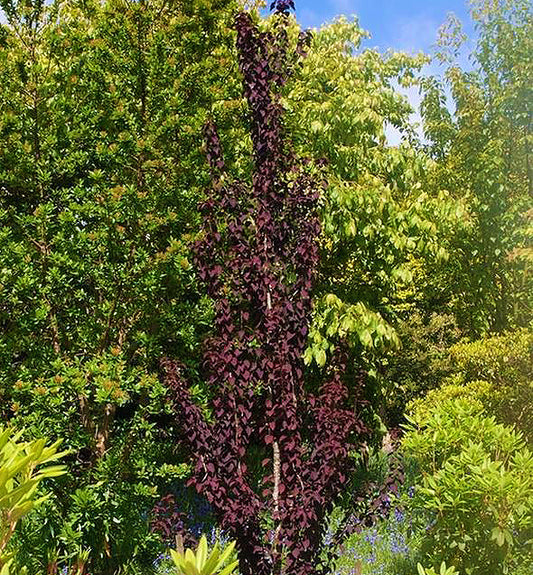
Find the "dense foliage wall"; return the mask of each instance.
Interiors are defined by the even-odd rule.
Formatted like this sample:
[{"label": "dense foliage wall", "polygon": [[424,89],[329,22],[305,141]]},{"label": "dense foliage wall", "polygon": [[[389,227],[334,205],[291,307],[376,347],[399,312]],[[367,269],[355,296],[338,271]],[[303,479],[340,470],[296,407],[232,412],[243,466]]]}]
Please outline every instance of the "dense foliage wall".
[{"label": "dense foliage wall", "polygon": [[[261,45],[251,70],[240,60],[234,19],[242,4],[217,0],[180,1],[154,0],[0,0],[4,22],[0,28],[0,418],[32,439],[64,439],[68,472],[52,482],[50,498],[20,522],[11,542],[19,563],[37,575],[65,569],[96,574],[150,573],[164,546],[158,528],[171,540],[178,529],[191,539],[215,525],[212,509],[183,484],[194,475],[195,446],[185,440],[190,428],[179,426],[184,397],[201,420],[224,431],[246,428],[249,405],[271,393],[268,414],[275,428],[249,432],[248,453],[230,460],[248,465],[251,488],[257,492],[264,467],[274,466],[274,443],[290,442],[276,416],[292,407],[290,431],[301,430],[290,469],[299,506],[315,513],[307,533],[299,532],[289,495],[277,493],[279,509],[247,505],[262,514],[249,545],[260,545],[263,559],[283,566],[285,550],[310,567],[325,540],[325,514],[344,483],[343,506],[348,519],[375,516],[396,479],[386,476],[370,497],[362,477],[370,472],[373,453],[384,459],[407,408],[420,417],[420,438],[450,399],[475,403],[480,429],[491,428],[483,418],[520,427],[530,441],[531,285],[531,12],[525,0],[474,1],[471,8],[479,39],[470,72],[454,61],[464,36],[452,18],[443,29],[438,57],[446,66],[445,78],[422,77],[427,57],[363,49],[366,32],[345,17],[306,35],[289,13],[290,0],[274,3],[285,14],[280,37],[278,17],[265,18],[252,8],[247,32],[282,42]],[[276,350],[270,372],[289,364],[297,379],[278,373],[285,395],[265,391],[260,378],[244,413],[228,404],[218,413],[210,407],[224,389],[223,373],[249,383],[251,363],[221,369],[222,341],[235,351],[243,341],[258,370],[260,352]],[[321,485],[304,454],[314,440],[311,413],[323,418],[321,431],[333,437],[340,421],[355,423],[341,408],[347,398],[365,435],[342,436],[340,460],[350,451],[350,465],[337,467],[335,490]],[[274,76],[254,78],[265,98],[273,90],[279,156],[272,168],[258,163],[273,120],[250,94],[250,77],[267,61]],[[422,87],[424,140],[417,137],[410,105],[397,87]],[[267,327],[245,307],[268,284],[275,313]],[[158,364],[165,355],[187,375],[187,395],[181,378],[170,401]],[[243,445],[212,436],[205,456],[214,458],[212,475],[232,475],[218,455]],[[268,241],[253,282],[230,252],[238,243],[252,262],[259,239]],[[297,546],[264,543],[282,514],[289,540],[310,541],[301,557]],[[260,209],[275,220],[276,247],[254,219]],[[238,533],[225,514],[242,493],[219,504],[218,519]],[[397,147],[387,143],[386,126],[395,126],[404,137]],[[233,315],[250,331],[220,334],[231,322]],[[258,496],[273,503],[274,474],[268,471],[266,496]],[[262,205],[272,185],[279,205]],[[313,509],[315,491],[324,500]],[[205,480],[197,467],[196,486]],[[445,521],[435,533],[448,533]],[[446,558],[446,537],[439,553]],[[338,479],[349,468],[358,472]]]},{"label": "dense foliage wall", "polygon": [[[160,425],[165,411],[162,389],[155,376],[159,358],[164,352],[194,364],[197,345],[210,320],[210,305],[196,287],[188,246],[197,231],[196,201],[209,176],[203,159],[201,127],[215,100],[234,97],[234,35],[229,25],[232,7],[228,2],[172,4],[157,1],[28,3],[1,2],[8,22],[0,28],[0,329],[0,413],[33,435],[63,437],[70,450],[70,476],[58,484],[52,517],[35,528],[31,566],[46,560],[46,555],[66,553],[74,558],[82,549],[93,548],[92,566],[100,572],[113,572],[120,564],[135,559],[152,540],[140,511],[150,508],[159,484],[171,481],[180,468],[171,467],[178,460],[168,439],[171,429]],[[51,549],[41,547],[47,539]]]},{"label": "dense foliage wall", "polygon": [[[532,72],[531,59],[533,23],[529,1],[516,0],[490,3],[484,0],[475,0],[472,4],[472,16],[478,37],[472,56],[472,69],[464,72],[458,64],[457,57],[466,38],[458,21],[452,18],[443,26],[437,58],[445,67],[444,79],[431,77],[424,80],[425,97],[422,105],[425,133],[429,140],[428,151],[436,161],[430,178],[435,186],[448,191],[453,197],[466,199],[465,225],[450,238],[454,256],[449,266],[435,276],[438,282],[452,289],[452,306],[463,327],[475,335],[526,325],[531,321],[531,198],[533,191],[533,175],[531,161]],[[451,91],[451,101],[447,104],[445,89]],[[456,108],[452,116],[448,107]]]}]

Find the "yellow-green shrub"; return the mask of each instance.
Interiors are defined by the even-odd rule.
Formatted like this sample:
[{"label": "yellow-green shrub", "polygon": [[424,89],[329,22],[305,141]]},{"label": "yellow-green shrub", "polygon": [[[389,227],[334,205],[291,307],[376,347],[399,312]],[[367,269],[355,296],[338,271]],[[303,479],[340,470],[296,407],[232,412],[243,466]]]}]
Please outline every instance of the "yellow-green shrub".
[{"label": "yellow-green shrub", "polygon": [[416,420],[420,424],[428,419],[437,407],[448,400],[455,399],[460,399],[467,400],[471,406],[476,408],[480,412],[486,411],[486,406],[490,404],[492,398],[495,392],[495,386],[487,381],[480,380],[464,383],[466,384],[454,383],[448,384],[436,389],[429,391],[425,397],[416,399],[411,402],[408,407],[408,411],[411,418]]},{"label": "yellow-green shrub", "polygon": [[453,374],[444,379],[442,386],[431,391],[423,398],[417,398],[408,405],[407,411],[412,417],[421,420],[440,404],[452,398],[461,398],[469,401],[489,415],[493,415],[499,422],[514,426],[522,431],[530,441],[533,428],[533,382],[531,371],[533,348],[533,331],[524,328],[472,342],[455,344],[449,348],[449,361],[454,366]]},{"label": "yellow-green shrub", "polygon": [[[232,561],[232,556],[235,546],[235,542],[230,543],[225,547],[221,547],[217,541],[214,547],[209,551],[206,538],[203,534],[196,550],[184,549],[182,540],[178,538],[178,549],[169,551],[177,570],[178,575],[234,575],[238,566],[238,561]],[[230,560],[229,565],[224,565]]]},{"label": "yellow-green shrub", "polygon": [[7,551],[8,543],[19,520],[47,497],[36,498],[36,494],[39,484],[43,479],[60,476],[65,473],[65,467],[61,465],[50,465],[37,469],[37,467],[51,463],[63,456],[64,452],[58,453],[59,440],[46,448],[46,439],[39,439],[27,442],[21,440],[21,432],[16,433],[9,427],[5,429],[0,427],[0,574],[5,575],[9,572],[9,567],[12,557]]},{"label": "yellow-green shrub", "polygon": [[514,385],[531,379],[531,362],[533,351],[533,332],[527,328],[523,328],[471,342],[454,344],[450,349],[450,356],[456,366],[455,370],[466,380],[484,379],[490,382],[505,385]]},{"label": "yellow-green shrub", "polygon": [[452,566],[447,567],[445,562],[442,562],[439,569],[437,570],[433,568],[424,568],[419,562],[417,566],[418,575],[459,575],[458,571]]},{"label": "yellow-green shrub", "polygon": [[423,547],[431,561],[448,561],[468,575],[498,575],[510,572],[510,568],[517,567],[530,550],[531,532],[533,528],[533,457],[520,433],[507,426],[499,424],[467,399],[448,399],[435,405],[431,411],[412,418],[401,446],[406,457],[414,461],[420,473],[413,497],[405,502],[413,514],[422,518],[422,522],[431,521]]}]

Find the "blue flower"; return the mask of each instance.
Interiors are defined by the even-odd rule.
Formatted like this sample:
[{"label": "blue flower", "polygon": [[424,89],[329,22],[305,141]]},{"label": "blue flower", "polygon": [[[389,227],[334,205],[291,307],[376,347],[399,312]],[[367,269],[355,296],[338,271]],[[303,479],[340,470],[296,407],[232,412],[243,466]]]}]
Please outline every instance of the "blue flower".
[{"label": "blue flower", "polygon": [[333,532],[329,529],[328,529],[325,534],[324,537],[324,544],[330,546],[333,541]]},{"label": "blue flower", "polygon": [[404,521],[405,517],[404,513],[399,509],[397,508],[396,507],[394,511],[395,515],[395,518],[398,523],[402,523]]},{"label": "blue flower", "polygon": [[376,529],[373,529],[373,530],[365,535],[365,540],[373,546],[379,538]]}]

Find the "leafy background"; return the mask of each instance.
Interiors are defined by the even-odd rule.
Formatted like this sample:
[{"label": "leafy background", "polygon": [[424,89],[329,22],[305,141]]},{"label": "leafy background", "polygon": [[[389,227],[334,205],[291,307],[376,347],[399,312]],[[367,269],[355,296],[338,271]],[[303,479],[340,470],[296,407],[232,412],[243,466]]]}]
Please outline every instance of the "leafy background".
[{"label": "leafy background", "polygon": [[[530,467],[531,357],[531,9],[525,0],[478,1],[458,9],[466,27],[450,16],[434,39],[415,33],[421,44],[412,44],[392,3],[382,3],[379,29],[369,6],[352,6],[376,36],[370,41],[357,19],[342,17],[315,31],[306,56],[280,91],[285,131],[295,153],[317,161],[327,186],[320,200],[320,266],[305,360],[307,385],[313,390],[332,363],[334,348],[343,340],[349,347],[350,376],[362,369],[367,374],[365,419],[374,432],[363,450],[353,448],[354,475],[330,519],[345,535],[328,546],[339,550],[338,569],[399,573],[415,572],[417,561],[439,568],[441,558],[467,573],[527,573],[529,566],[531,476],[516,471]],[[191,474],[191,459],[159,378],[159,358],[168,354],[187,368],[194,401],[212,418],[201,363],[201,344],[212,331],[214,305],[198,283],[190,247],[201,237],[199,205],[210,182],[202,130],[207,119],[216,121],[230,179],[251,177],[251,139],[236,55],[233,17],[238,4],[216,1],[169,3],[162,0],[58,2],[0,0],[0,400],[1,419],[24,432],[24,439],[63,439],[68,473],[40,486],[51,496],[18,524],[12,543],[18,568],[37,574],[77,569],[87,573],[148,573],[165,567],[163,539],[152,527],[163,498],[172,492],[178,501],[169,513],[170,531],[217,533],[215,520],[184,484]],[[429,466],[425,456],[440,454],[428,430],[453,413],[456,451],[439,469]],[[479,493],[494,505],[486,516],[478,500],[469,499],[460,475],[479,481]],[[366,46],[383,45],[388,21],[398,24],[396,51],[385,52]],[[447,492],[446,505],[467,506],[468,515],[446,513],[432,483]],[[398,456],[405,471],[404,487],[389,492],[393,481]],[[495,455],[486,442],[519,434]],[[467,419],[479,423],[477,444],[461,426]],[[432,12],[419,16],[439,24],[441,4],[432,2]],[[290,19],[287,42],[295,46],[300,26]],[[414,417],[400,449],[396,429]],[[344,526],[371,516],[373,524],[350,530]],[[296,14],[311,23],[311,3]],[[273,23],[253,13],[263,31]],[[413,55],[412,49],[425,48],[431,55]],[[472,541],[458,537],[467,530]]]}]

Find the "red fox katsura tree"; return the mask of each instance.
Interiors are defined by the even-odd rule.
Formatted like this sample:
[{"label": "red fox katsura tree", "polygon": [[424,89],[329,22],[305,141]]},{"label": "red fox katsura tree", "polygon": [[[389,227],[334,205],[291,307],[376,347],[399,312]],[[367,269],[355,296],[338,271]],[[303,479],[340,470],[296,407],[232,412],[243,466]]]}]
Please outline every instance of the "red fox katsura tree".
[{"label": "red fox katsura tree", "polygon": [[[348,409],[348,390],[342,379],[347,359],[340,352],[317,396],[305,392],[303,358],[312,306],[312,292],[319,259],[318,238],[320,231],[317,209],[320,187],[313,177],[310,163],[297,159],[283,140],[282,107],[276,94],[287,76],[287,36],[284,23],[293,2],[288,0],[273,3],[279,18],[274,33],[260,33],[248,13],[242,12],[236,17],[237,43],[244,93],[247,100],[254,155],[254,172],[251,186],[239,181],[224,186],[220,177],[225,172],[220,143],[213,123],[205,127],[209,163],[213,173],[213,184],[207,200],[202,204],[204,237],[194,246],[198,273],[215,303],[215,332],[205,343],[203,373],[214,391],[213,410],[214,422],[208,422],[192,399],[178,363],[167,359],[163,363],[165,381],[169,387],[174,407],[196,460],[193,483],[213,507],[222,525],[237,542],[242,575],[306,575],[320,572],[318,556],[322,547],[324,517],[347,478],[352,435],[365,431],[353,405]],[[268,457],[262,462],[266,473],[259,489],[248,465],[258,450]],[[303,57],[306,36],[302,35],[297,50]]]}]

